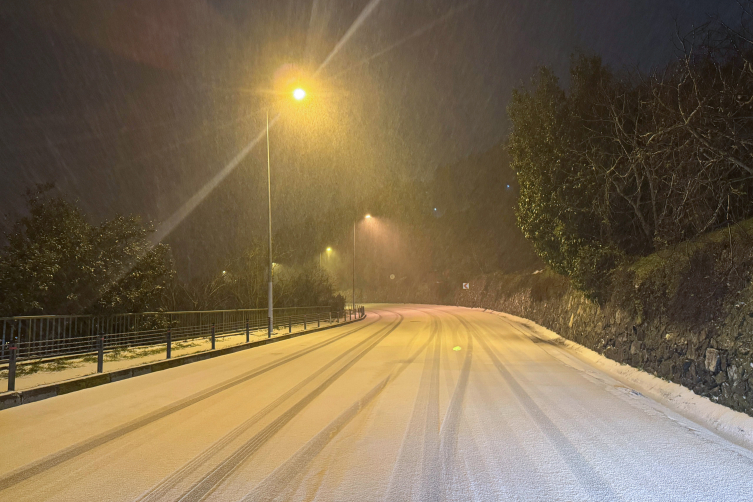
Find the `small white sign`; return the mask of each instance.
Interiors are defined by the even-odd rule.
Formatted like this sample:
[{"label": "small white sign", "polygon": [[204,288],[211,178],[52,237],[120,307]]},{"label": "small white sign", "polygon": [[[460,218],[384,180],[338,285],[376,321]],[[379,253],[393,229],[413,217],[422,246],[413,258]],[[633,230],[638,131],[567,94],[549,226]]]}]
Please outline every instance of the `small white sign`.
[{"label": "small white sign", "polygon": [[469,290],[470,288],[470,287],[469,283],[463,283],[463,289],[465,290]]}]

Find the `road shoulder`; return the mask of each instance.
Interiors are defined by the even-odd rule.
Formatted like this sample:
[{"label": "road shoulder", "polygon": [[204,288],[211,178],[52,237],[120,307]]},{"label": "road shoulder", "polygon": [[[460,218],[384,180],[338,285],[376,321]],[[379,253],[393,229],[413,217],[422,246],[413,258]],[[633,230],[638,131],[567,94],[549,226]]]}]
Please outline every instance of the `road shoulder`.
[{"label": "road shoulder", "polygon": [[582,371],[593,369],[599,370],[618,382],[661,404],[673,412],[719,435],[737,445],[753,451],[753,417],[714,402],[705,397],[697,395],[690,390],[678,384],[667,381],[641,370],[612,360],[537,324],[530,320],[508,314],[487,309],[474,308],[469,309],[498,316],[519,327],[522,334],[539,342],[545,342],[556,349],[548,352],[564,363]]}]

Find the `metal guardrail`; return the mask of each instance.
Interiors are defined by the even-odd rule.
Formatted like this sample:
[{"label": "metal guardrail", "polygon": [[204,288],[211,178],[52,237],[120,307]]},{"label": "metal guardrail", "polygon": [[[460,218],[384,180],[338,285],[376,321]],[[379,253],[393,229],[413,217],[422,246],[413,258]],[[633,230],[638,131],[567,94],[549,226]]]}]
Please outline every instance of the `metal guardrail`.
[{"label": "metal guardrail", "polygon": [[[15,342],[16,360],[48,358],[57,356],[88,353],[96,350],[98,335],[105,335],[105,350],[157,344],[162,342],[169,329],[174,342],[212,336],[212,331],[217,337],[246,330],[255,331],[267,328],[267,309],[246,309],[240,310],[196,311],[120,314],[108,316],[65,315],[59,316],[23,316],[0,318],[0,362],[9,361],[11,344]],[[276,329],[291,323],[297,325],[309,319],[315,322],[330,314],[330,307],[295,307],[274,309]]]},{"label": "metal guardrail", "polygon": [[[209,339],[214,350],[216,339],[245,333],[247,343],[252,331],[267,330],[267,309],[247,309],[241,310],[199,311],[123,314],[107,316],[24,316],[0,318],[0,363],[8,362],[8,390],[15,390],[16,362],[27,360],[49,360],[80,355],[97,354],[97,372],[103,372],[103,352],[146,346],[165,345],[167,359],[171,358],[172,343],[204,338]],[[327,307],[294,307],[274,309],[275,330],[287,328],[291,333],[293,326],[320,326],[322,322],[339,322],[365,315],[364,307],[334,311]]]}]

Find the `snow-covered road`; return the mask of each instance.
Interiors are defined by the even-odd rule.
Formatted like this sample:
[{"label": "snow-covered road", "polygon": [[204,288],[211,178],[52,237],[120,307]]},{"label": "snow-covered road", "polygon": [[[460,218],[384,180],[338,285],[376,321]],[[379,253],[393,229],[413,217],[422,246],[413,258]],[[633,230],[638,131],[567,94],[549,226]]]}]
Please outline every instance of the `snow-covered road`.
[{"label": "snow-covered road", "polygon": [[753,454],[682,417],[594,369],[571,363],[556,353],[566,349],[531,336],[526,327],[511,319],[469,309],[404,305],[375,307],[362,322],[214,359],[0,411],[0,500],[25,501],[58,500],[213,500],[430,501],[449,500],[616,501],[745,501],[753,499]]}]

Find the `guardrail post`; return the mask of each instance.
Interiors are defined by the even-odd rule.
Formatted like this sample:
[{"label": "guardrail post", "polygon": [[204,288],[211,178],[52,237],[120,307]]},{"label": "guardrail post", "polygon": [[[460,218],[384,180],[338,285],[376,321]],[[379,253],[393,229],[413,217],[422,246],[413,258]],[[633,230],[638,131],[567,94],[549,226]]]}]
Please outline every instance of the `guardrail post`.
[{"label": "guardrail post", "polygon": [[332,313],[330,310],[329,315],[329,324],[333,323],[332,322]]},{"label": "guardrail post", "polygon": [[14,391],[15,389],[16,366],[17,350],[17,342],[15,338],[11,335],[11,339],[9,349],[9,362],[8,387],[7,391]]},{"label": "guardrail post", "polygon": [[166,359],[171,359],[171,328],[169,328],[167,332],[166,351]]},{"label": "guardrail post", "polygon": [[215,350],[215,325],[216,324],[212,323],[211,330],[211,350]]},{"label": "guardrail post", "polygon": [[292,333],[292,320],[290,316],[288,318],[288,323],[289,333]]},{"label": "guardrail post", "polygon": [[98,353],[97,360],[97,373],[103,373],[104,344],[104,339],[105,335],[101,332],[98,337],[97,346]]},{"label": "guardrail post", "polygon": [[321,317],[319,313],[317,313],[317,327],[320,327]]},{"label": "guardrail post", "polygon": [[307,323],[306,314],[304,314],[303,321],[303,326],[304,332],[307,328]]},{"label": "guardrail post", "polygon": [[340,313],[338,310],[336,313],[336,323],[340,323]]},{"label": "guardrail post", "polygon": [[248,343],[250,339],[249,325],[249,321],[250,320],[246,319],[246,343]]}]

